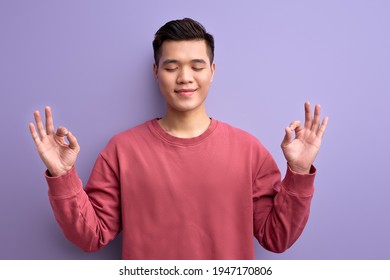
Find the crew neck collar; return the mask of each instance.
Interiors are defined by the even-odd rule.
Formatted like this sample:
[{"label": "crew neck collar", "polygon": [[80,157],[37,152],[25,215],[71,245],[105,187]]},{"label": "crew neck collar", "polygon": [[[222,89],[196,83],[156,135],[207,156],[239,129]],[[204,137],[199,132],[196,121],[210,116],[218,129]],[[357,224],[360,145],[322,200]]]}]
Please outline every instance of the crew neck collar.
[{"label": "crew neck collar", "polygon": [[213,133],[216,128],[218,124],[218,121],[217,121],[212,118],[210,118],[211,121],[209,126],[205,132],[198,136],[189,138],[182,138],[174,136],[168,133],[162,128],[158,122],[159,118],[155,118],[149,122],[149,126],[152,131],[153,132],[160,138],[165,141],[171,144],[182,146],[194,145],[199,143],[203,141],[207,138]]}]

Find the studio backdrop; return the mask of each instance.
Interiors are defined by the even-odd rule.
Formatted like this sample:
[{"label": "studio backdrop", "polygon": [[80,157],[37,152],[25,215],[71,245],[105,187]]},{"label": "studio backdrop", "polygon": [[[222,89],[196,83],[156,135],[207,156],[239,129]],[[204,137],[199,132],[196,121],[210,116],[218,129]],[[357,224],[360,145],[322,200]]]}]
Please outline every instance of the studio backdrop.
[{"label": "studio backdrop", "polygon": [[180,0],[152,1],[100,1],[2,0],[0,4],[0,110],[2,127],[0,141],[1,156],[0,181],[0,259],[119,259],[121,255],[121,236],[97,253],[84,253],[66,240],[56,223],[49,203],[43,166],[27,128],[35,110],[43,111],[46,104],[52,107],[55,124],[65,126],[77,137],[82,150],[76,164],[81,180],[86,183],[96,158],[112,136],[131,127],[163,114],[165,106],[152,73],[153,55],[151,42],[157,29],[169,20],[190,17],[202,23],[216,39],[215,55],[216,72],[207,103],[208,115],[245,130],[256,136],[272,154],[284,175],[287,166],[280,149],[285,127],[295,120],[304,120],[303,103],[322,104],[323,115],[329,116],[329,123],[320,152],[315,163],[318,170],[309,221],[299,240],[283,254],[268,253],[254,240],[256,259],[390,259],[390,187],[388,178],[390,151],[389,113],[390,95],[390,1],[337,0],[319,1],[184,1]]}]

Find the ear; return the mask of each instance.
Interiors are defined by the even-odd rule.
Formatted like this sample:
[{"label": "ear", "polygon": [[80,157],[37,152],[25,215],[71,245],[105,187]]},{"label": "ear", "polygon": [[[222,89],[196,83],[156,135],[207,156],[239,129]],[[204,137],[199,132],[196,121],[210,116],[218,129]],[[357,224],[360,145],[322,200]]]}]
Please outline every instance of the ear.
[{"label": "ear", "polygon": [[156,81],[158,81],[158,67],[154,62],[153,66],[153,70],[155,77]]},{"label": "ear", "polygon": [[209,82],[213,82],[215,71],[216,66],[215,63],[212,63],[211,68],[211,72],[212,76],[211,77],[211,81]]}]

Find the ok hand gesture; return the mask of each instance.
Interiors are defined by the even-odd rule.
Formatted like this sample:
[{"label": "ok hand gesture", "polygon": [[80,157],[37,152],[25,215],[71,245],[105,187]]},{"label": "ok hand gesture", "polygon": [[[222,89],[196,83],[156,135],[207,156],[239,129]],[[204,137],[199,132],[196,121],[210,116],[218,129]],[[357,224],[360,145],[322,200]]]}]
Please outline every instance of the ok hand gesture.
[{"label": "ok hand gesture", "polygon": [[[328,121],[328,117],[325,117],[320,124],[320,105],[315,105],[314,118],[313,120],[309,102],[305,102],[305,123],[303,128],[300,121],[295,121],[290,124],[290,126],[285,128],[285,136],[281,145],[282,150],[290,168],[294,171],[298,173],[308,174],[313,163],[319,151],[322,140]],[[295,140],[293,137],[293,132],[295,132]]]},{"label": "ok hand gesture", "polygon": [[[59,127],[55,134],[51,108],[46,106],[45,110],[46,124],[46,131],[43,125],[39,111],[35,111],[34,116],[37,127],[38,134],[33,123],[29,123],[29,129],[36,146],[36,148],[42,160],[52,176],[61,176],[71,169],[75,163],[78,154],[80,150],[77,140],[73,134],[64,127]],[[69,143],[66,142],[64,138],[66,136]]]}]

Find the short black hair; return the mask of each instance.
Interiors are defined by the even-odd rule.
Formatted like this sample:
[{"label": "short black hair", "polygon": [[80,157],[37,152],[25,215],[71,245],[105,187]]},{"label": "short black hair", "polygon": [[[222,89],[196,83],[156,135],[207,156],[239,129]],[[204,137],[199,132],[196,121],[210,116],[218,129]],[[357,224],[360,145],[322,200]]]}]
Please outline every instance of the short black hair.
[{"label": "short black hair", "polygon": [[207,32],[203,25],[196,21],[190,18],[182,18],[184,19],[174,20],[170,21],[163,25],[156,33],[153,41],[154,59],[157,66],[161,55],[163,42],[169,40],[176,41],[199,40],[205,40],[207,47],[207,52],[210,60],[210,64],[213,63],[214,57],[214,39],[212,35]]}]

